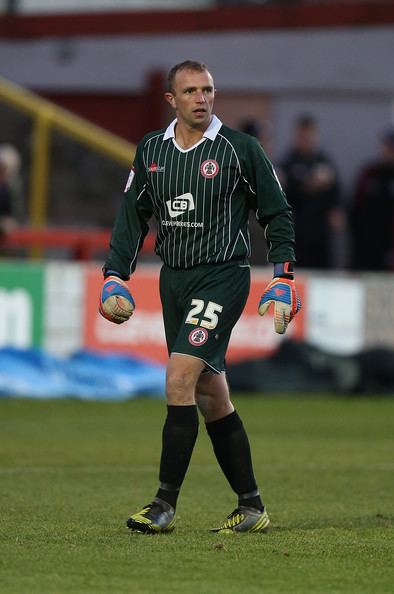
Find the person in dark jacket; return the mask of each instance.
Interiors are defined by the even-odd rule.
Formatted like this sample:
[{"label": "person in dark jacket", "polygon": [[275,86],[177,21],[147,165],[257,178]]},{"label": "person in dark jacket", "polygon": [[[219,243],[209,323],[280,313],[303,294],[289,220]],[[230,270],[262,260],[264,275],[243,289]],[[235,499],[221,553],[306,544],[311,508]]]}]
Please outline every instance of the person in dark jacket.
[{"label": "person in dark jacket", "polygon": [[352,240],[352,261],[354,269],[375,271],[386,270],[394,270],[394,126],[382,133],[380,140],[380,153],[378,158],[362,167],[357,176],[350,217]]},{"label": "person in dark jacket", "polygon": [[318,126],[316,121],[311,115],[301,115],[296,122],[293,146],[289,150],[280,164],[278,172],[282,185],[293,211],[297,249],[297,263],[299,267],[306,268],[327,269],[332,267],[334,259],[333,248],[333,234],[344,227],[344,211],[340,204],[340,189],[337,171],[332,161],[318,146]]}]

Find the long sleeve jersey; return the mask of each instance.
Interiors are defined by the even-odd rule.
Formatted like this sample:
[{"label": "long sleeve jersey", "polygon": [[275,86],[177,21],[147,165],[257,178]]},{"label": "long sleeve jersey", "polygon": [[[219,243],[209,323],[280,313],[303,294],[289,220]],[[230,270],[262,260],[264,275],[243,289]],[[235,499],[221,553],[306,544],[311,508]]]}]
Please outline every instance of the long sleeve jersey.
[{"label": "long sleeve jersey", "polygon": [[134,163],[125,192],[125,196],[114,226],[110,244],[110,251],[103,269],[116,271],[127,279],[134,270],[138,253],[149,230],[148,221],[153,215],[157,222],[157,235],[155,251],[165,264],[174,268],[190,268],[200,264],[225,262],[235,259],[247,261],[251,251],[249,228],[249,214],[252,209],[263,228],[268,246],[268,261],[273,262],[294,261],[294,233],[291,210],[272,166],[258,141],[253,137],[223,125],[217,117],[213,116],[211,123],[201,140],[189,149],[182,149],[175,140],[175,120],[165,129],[147,134],[138,145]]}]

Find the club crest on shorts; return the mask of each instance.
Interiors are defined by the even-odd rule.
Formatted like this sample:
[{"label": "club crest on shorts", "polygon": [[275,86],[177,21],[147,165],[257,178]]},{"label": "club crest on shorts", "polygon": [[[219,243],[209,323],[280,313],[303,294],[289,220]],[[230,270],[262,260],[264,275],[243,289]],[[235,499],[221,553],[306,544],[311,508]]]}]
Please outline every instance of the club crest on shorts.
[{"label": "club crest on shorts", "polygon": [[194,346],[200,346],[204,344],[208,339],[208,331],[204,328],[198,327],[200,328],[194,329],[192,330],[189,335],[188,339],[190,343]]},{"label": "club crest on shorts", "polygon": [[204,177],[209,179],[215,177],[219,171],[219,167],[218,163],[214,160],[212,159],[208,159],[210,160],[206,160],[201,164],[200,171],[201,173]]}]

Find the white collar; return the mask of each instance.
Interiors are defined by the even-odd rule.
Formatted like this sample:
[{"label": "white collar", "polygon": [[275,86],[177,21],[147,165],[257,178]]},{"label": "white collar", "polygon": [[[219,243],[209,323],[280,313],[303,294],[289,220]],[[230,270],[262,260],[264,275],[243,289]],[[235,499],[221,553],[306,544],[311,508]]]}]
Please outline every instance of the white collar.
[{"label": "white collar", "polygon": [[[222,125],[221,120],[215,115],[213,115],[210,124],[202,136],[214,141]],[[175,138],[175,126],[177,122],[177,119],[174,119],[169,125],[166,130],[164,134],[163,140],[167,140],[171,138]]]}]

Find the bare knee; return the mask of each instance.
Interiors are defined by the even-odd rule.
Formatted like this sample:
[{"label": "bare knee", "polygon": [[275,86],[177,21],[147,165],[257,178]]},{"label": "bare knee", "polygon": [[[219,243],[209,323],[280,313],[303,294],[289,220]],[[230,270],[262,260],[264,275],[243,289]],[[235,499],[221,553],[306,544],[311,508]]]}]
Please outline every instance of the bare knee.
[{"label": "bare knee", "polygon": [[172,405],[189,405],[195,403],[195,390],[198,379],[204,367],[203,361],[180,355],[172,355],[167,369],[166,382],[166,394],[168,403]]},{"label": "bare knee", "polygon": [[195,400],[194,397],[194,391],[195,383],[184,372],[175,370],[170,373],[167,373],[166,384],[166,391],[167,399],[170,404],[193,404]]}]

